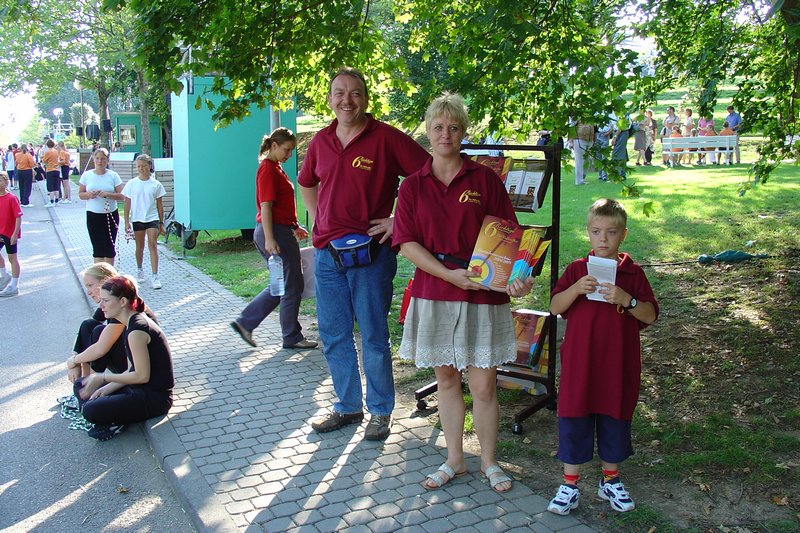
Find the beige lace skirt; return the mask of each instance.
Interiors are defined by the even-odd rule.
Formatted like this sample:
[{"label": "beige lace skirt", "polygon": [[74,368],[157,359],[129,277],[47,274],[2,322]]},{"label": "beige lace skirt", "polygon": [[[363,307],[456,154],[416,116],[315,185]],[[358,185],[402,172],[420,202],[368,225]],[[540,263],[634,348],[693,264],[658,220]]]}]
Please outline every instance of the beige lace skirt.
[{"label": "beige lace skirt", "polygon": [[407,312],[399,354],[401,358],[415,361],[416,366],[422,368],[442,366],[452,366],[462,371],[469,366],[481,368],[494,367],[516,359],[516,337],[509,304],[496,305],[478,304],[456,301],[440,301],[412,298]]}]

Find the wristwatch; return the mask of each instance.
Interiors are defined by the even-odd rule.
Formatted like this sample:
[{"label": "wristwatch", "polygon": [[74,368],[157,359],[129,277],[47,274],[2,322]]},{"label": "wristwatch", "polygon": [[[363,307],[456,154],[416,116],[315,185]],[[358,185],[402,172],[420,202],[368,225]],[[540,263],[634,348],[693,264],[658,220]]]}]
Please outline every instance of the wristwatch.
[{"label": "wristwatch", "polygon": [[624,308],[629,311],[635,309],[638,304],[638,302],[636,298],[631,298],[629,305],[626,307]]}]

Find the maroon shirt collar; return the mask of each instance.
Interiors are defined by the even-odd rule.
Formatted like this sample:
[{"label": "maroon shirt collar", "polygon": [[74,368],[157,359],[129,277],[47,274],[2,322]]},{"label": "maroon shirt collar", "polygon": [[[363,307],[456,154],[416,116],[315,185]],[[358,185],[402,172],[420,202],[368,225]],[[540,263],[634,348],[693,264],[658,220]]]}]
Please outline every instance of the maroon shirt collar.
[{"label": "maroon shirt collar", "polygon": [[[462,155],[462,167],[453,179],[453,182],[464,176],[467,172],[476,168],[480,165],[467,156]],[[433,159],[431,156],[419,171],[420,177],[429,177],[433,179],[436,179],[432,172],[432,163]]]},{"label": "maroon shirt collar", "polygon": [[[371,113],[366,113],[367,122],[366,127],[347,145],[349,146],[367,132],[373,130],[378,126],[378,122]],[[326,136],[330,137],[333,139],[338,139],[336,135],[336,129],[338,125],[338,119],[334,118],[334,119],[329,126],[322,130]]]}]

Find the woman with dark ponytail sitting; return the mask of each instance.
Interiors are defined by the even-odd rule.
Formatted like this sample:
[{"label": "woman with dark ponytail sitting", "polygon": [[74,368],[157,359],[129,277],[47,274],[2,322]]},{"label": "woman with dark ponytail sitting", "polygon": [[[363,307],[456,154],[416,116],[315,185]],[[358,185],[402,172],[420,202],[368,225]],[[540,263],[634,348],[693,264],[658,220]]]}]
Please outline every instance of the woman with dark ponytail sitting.
[{"label": "woman with dark ponytail sitting", "polygon": [[124,430],[126,424],[139,422],[168,413],[172,405],[172,390],[174,383],[171,355],[167,339],[157,324],[145,314],[145,303],[137,294],[135,281],[125,276],[117,276],[109,279],[103,284],[100,293],[100,306],[106,317],[115,319],[126,326],[123,336],[130,367],[127,372],[116,374],[109,371],[94,373],[75,382],[75,393],[79,400],[84,418],[96,426],[88,434],[99,440],[107,440]]}]

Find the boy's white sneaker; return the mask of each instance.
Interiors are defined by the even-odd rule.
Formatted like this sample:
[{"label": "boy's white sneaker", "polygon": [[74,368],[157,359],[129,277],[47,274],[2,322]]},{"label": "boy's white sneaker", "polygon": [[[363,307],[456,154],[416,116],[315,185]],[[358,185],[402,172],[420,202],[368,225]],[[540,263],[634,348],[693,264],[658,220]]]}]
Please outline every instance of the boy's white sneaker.
[{"label": "boy's white sneaker", "polygon": [[157,275],[153,275],[151,282],[151,287],[154,289],[161,289],[162,285]]},{"label": "boy's white sneaker", "polygon": [[145,275],[143,269],[141,269],[141,268],[137,270],[137,280],[140,284],[145,282],[146,280]]},{"label": "boy's white sneaker", "polygon": [[9,273],[5,273],[7,274],[0,275],[0,290],[2,290],[6,288],[10,282],[13,276]]},{"label": "boy's white sneaker", "polygon": [[619,478],[616,477],[606,482],[601,477],[598,490],[598,496],[603,499],[609,501],[612,509],[618,512],[626,512],[635,509],[635,504]]},{"label": "boy's white sneaker", "polygon": [[9,285],[4,289],[0,292],[0,297],[6,297],[15,296],[19,294],[18,288]]},{"label": "boy's white sneaker", "polygon": [[580,500],[580,491],[577,487],[570,485],[562,484],[559,488],[556,495],[550,502],[547,509],[550,512],[564,516],[568,515],[572,509],[577,508]]}]

